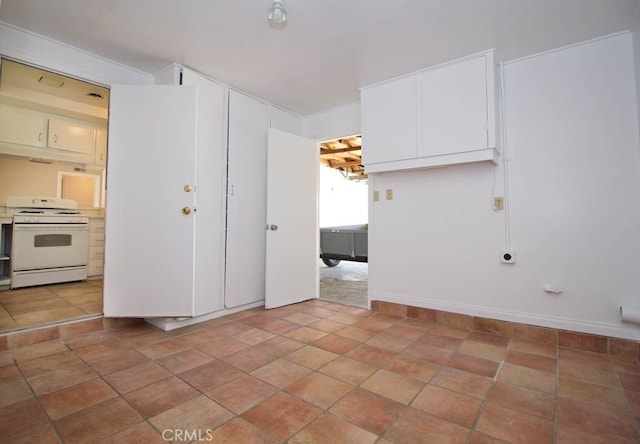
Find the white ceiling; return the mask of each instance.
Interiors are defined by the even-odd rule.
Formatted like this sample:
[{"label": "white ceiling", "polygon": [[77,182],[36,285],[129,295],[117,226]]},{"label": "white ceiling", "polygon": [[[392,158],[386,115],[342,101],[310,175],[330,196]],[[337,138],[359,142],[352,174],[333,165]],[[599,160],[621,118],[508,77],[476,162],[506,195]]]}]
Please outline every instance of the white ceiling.
[{"label": "white ceiling", "polygon": [[282,0],[290,18],[283,29],[273,29],[265,18],[272,0],[0,0],[0,20],[150,73],[155,73],[171,62],[176,62],[301,115],[307,115],[359,100],[359,87],[495,47],[499,61],[505,61],[600,36],[638,27],[640,0]]}]

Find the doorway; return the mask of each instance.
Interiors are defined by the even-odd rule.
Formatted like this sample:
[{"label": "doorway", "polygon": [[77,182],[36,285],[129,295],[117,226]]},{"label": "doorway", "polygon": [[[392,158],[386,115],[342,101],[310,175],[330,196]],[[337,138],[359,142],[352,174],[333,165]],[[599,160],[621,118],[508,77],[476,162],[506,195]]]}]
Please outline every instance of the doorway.
[{"label": "doorway", "polygon": [[[87,280],[26,287],[11,290],[9,278],[0,281],[0,334],[57,324],[63,322],[100,316],[103,311],[103,284],[105,180],[109,89],[104,87],[7,59],[1,58],[0,105],[4,111],[4,123],[10,122],[21,131],[15,133],[25,135],[25,140],[0,140],[0,207],[4,207],[7,197],[16,196],[70,199],[76,201],[80,213],[89,218],[89,245],[87,253]],[[11,214],[3,221],[4,260],[9,265],[11,258]],[[34,124],[38,133],[37,142],[27,138]],[[61,146],[57,146],[59,132]]]},{"label": "doorway", "polygon": [[368,207],[368,192],[367,175],[362,165],[361,154],[361,135],[355,135],[320,142],[319,216],[320,236],[320,257],[318,261],[320,281],[320,298],[334,302],[361,307],[368,308],[368,268],[367,259]]}]

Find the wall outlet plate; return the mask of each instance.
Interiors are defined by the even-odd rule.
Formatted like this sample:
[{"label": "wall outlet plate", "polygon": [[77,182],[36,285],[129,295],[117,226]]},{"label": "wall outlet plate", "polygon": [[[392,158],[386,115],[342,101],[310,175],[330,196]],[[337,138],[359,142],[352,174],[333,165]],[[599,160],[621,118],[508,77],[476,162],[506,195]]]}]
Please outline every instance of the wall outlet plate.
[{"label": "wall outlet plate", "polygon": [[493,199],[493,206],[494,210],[499,211],[504,209],[504,197],[502,196],[494,196]]},{"label": "wall outlet plate", "polygon": [[391,189],[386,189],[386,200],[392,200],[393,198],[393,190]]},{"label": "wall outlet plate", "polygon": [[515,250],[511,249],[507,250],[501,250],[500,257],[502,263],[510,264],[514,264],[516,259]]}]

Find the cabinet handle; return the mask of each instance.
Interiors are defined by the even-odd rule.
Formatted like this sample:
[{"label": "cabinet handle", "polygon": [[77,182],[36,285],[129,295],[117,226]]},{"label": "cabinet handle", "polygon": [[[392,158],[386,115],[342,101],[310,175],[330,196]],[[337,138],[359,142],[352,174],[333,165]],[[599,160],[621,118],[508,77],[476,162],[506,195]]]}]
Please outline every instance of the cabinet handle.
[{"label": "cabinet handle", "polygon": [[57,134],[54,134],[54,143],[57,143]]},{"label": "cabinet handle", "polygon": [[42,132],[39,132],[38,137],[38,142],[41,142],[42,140]]}]

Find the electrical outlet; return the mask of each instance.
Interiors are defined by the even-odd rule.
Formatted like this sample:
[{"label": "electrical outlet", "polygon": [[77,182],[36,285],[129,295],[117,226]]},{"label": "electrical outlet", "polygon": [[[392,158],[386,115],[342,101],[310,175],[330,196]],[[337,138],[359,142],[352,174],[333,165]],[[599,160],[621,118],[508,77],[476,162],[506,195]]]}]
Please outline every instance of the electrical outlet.
[{"label": "electrical outlet", "polygon": [[516,259],[515,250],[510,249],[508,250],[502,250],[500,254],[500,258],[502,263],[509,264],[514,264]]},{"label": "electrical outlet", "polygon": [[392,200],[393,198],[393,190],[391,189],[386,189],[386,200]]},{"label": "electrical outlet", "polygon": [[374,191],[373,194],[373,200],[374,202],[378,202],[380,199],[380,195],[379,191]]},{"label": "electrical outlet", "polygon": [[504,209],[504,197],[502,196],[494,196],[493,201],[493,206],[494,210],[499,211]]}]

